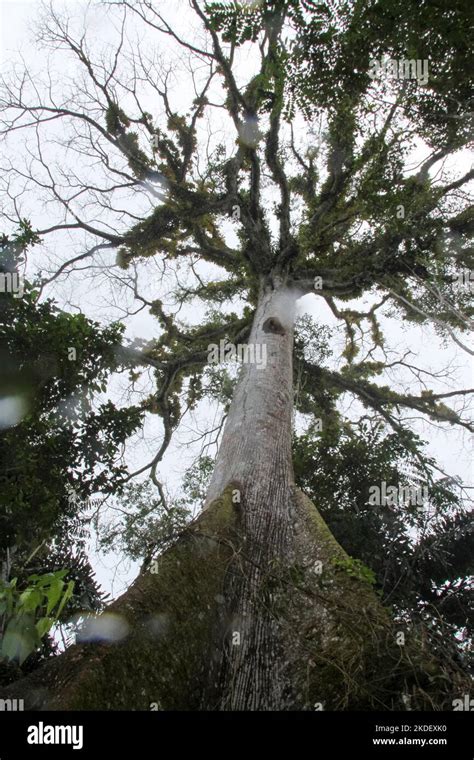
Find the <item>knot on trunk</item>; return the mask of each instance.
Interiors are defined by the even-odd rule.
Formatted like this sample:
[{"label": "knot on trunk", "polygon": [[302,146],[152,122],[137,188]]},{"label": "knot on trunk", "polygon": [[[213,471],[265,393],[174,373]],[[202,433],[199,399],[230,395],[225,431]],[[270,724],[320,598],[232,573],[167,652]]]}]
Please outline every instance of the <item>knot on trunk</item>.
[{"label": "knot on trunk", "polygon": [[274,317],[269,317],[264,323],[262,328],[264,332],[277,334],[281,335],[285,335],[285,330],[281,323],[278,319]]}]

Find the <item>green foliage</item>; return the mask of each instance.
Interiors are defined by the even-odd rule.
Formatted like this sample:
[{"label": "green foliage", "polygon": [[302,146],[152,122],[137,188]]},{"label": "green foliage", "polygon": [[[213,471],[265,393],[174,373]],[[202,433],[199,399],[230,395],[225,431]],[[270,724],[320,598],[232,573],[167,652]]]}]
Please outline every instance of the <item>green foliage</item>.
[{"label": "green foliage", "polygon": [[101,548],[106,551],[113,549],[115,551],[120,550],[133,559],[140,559],[147,565],[154,556],[161,553],[177,539],[189,521],[190,512],[184,501],[178,501],[168,507],[164,506],[158,493],[152,483],[148,480],[141,483],[132,483],[124,487],[123,492],[117,503],[117,511],[112,504],[107,517],[101,523],[97,522]]},{"label": "green foliage", "polygon": [[118,140],[121,147],[128,159],[128,164],[137,178],[144,179],[148,172],[150,166],[150,162],[146,154],[139,147],[139,139],[137,134],[133,132],[128,132],[119,136]]},{"label": "green foliage", "polygon": [[65,582],[64,578],[68,573],[67,569],[52,573],[28,576],[25,587],[20,591],[17,578],[0,582],[0,618],[2,634],[0,640],[0,655],[9,660],[17,660],[20,665],[41,645],[41,641],[59,619],[65,606],[74,593],[74,581]]},{"label": "green foliage", "polygon": [[[150,162],[146,154],[139,148],[139,138],[136,133],[127,131],[131,124],[130,120],[122,109],[116,103],[110,103],[105,113],[106,129],[113,137],[115,137],[120,148],[127,157],[129,165],[136,176],[141,179],[145,177],[150,167]],[[143,119],[146,121],[145,114]]]},{"label": "green foliage", "polygon": [[39,237],[33,230],[30,221],[26,219],[20,219],[18,223],[18,229],[11,237],[0,233],[0,247],[1,251],[0,268],[3,271],[9,271],[14,268],[20,263],[24,261],[24,255],[29,248],[41,242]]},{"label": "green foliage", "polygon": [[332,355],[331,342],[333,334],[331,329],[323,325],[318,325],[310,315],[304,314],[295,322],[295,352],[298,356],[299,352],[308,361],[317,365],[325,364],[328,358]]},{"label": "green foliage", "polygon": [[[28,585],[28,577],[56,577],[66,566],[75,591],[66,598],[68,615],[79,609],[101,609],[103,596],[96,582],[86,551],[86,529],[87,500],[93,493],[114,491],[127,470],[118,456],[124,441],[140,426],[143,412],[135,407],[119,409],[109,400],[98,402],[98,394],[106,392],[110,373],[118,367],[117,352],[124,328],[117,323],[105,328],[81,315],[62,312],[52,300],[38,301],[36,287],[26,281],[22,299],[7,293],[0,294],[0,360],[2,364],[0,395],[9,400],[16,415],[2,423],[0,433],[0,562],[18,581],[19,588]],[[0,269],[17,268],[27,246],[38,241],[26,221],[15,236],[3,238]],[[37,642],[35,625],[30,625],[29,611],[22,611],[23,620],[28,629],[28,640]],[[48,651],[46,624],[40,623],[42,652]],[[60,586],[53,584],[50,589],[44,584],[43,592],[51,593]],[[38,598],[39,587],[32,598]],[[78,498],[70,499],[71,491]]]},{"label": "green foliage", "polygon": [[207,493],[208,484],[214,468],[214,462],[213,458],[207,455],[202,455],[188,471],[185,475],[182,484],[184,496],[181,502],[184,505],[190,510],[200,508],[205,500]]},{"label": "green foliage", "polygon": [[115,103],[111,103],[108,108],[105,115],[106,125],[107,130],[112,136],[117,136],[123,133],[130,125],[130,121],[122,109]]},{"label": "green foliage", "polygon": [[[362,422],[357,431],[347,427],[340,428],[337,438],[315,433],[311,429],[294,439],[294,462],[296,482],[316,503],[331,532],[347,552],[356,559],[353,570],[359,561],[369,569],[370,578],[374,577],[383,599],[390,603],[402,620],[410,619],[416,624],[423,622],[431,633],[435,649],[439,648],[444,637],[446,647],[457,651],[457,656],[465,657],[465,640],[473,633],[474,623],[470,585],[474,570],[472,559],[474,550],[471,515],[456,491],[456,485],[435,478],[434,462],[424,453],[421,440],[413,439],[418,455],[409,452],[404,441],[395,433],[387,434],[381,426]],[[399,486],[418,485],[428,482],[429,501],[422,510],[401,504],[394,506],[374,506],[369,503],[369,488],[382,482]]]},{"label": "green foliage", "polygon": [[[231,41],[239,45],[249,41],[255,42],[265,19],[271,18],[271,12],[266,14],[260,3],[249,3],[238,0],[230,0],[230,2],[213,1],[206,3],[205,9],[212,21],[212,27],[217,31],[222,32],[223,39],[227,42]],[[264,5],[275,6],[272,2]]]},{"label": "green foliage", "polygon": [[104,550],[119,549],[132,559],[141,559],[146,567],[153,558],[161,554],[180,537],[193,515],[200,511],[205,500],[209,481],[215,462],[210,456],[202,455],[185,474],[182,484],[182,495],[178,498],[173,499],[169,505],[164,506],[153,484],[147,481],[127,485],[116,505],[118,509],[114,510],[113,505],[108,513],[108,517],[101,522],[97,521],[101,546]]},{"label": "green foliage", "polygon": [[205,386],[208,396],[224,405],[224,409],[228,409],[232,400],[237,381],[236,374],[236,370],[233,372],[225,367],[209,365],[205,371]]},{"label": "green foliage", "polygon": [[286,96],[289,107],[287,111],[288,118],[293,118],[295,104],[310,118],[321,108],[338,109],[342,91],[349,94],[352,100],[360,97],[371,83],[368,73],[370,60],[383,58],[430,60],[430,76],[427,86],[420,87],[415,80],[402,82],[410,118],[417,122],[425,138],[441,144],[465,141],[472,126],[472,95],[470,79],[470,37],[472,33],[472,15],[469,0],[455,0],[449,3],[407,3],[402,0],[378,0],[374,2],[339,0],[315,3],[296,0],[270,0],[262,4],[222,3],[208,3],[207,9],[215,29],[221,30],[224,40],[231,40],[238,45],[255,40],[268,23],[284,11],[297,33],[288,44]]},{"label": "green foliage", "polygon": [[[115,455],[121,444],[140,425],[142,414],[136,407],[119,409],[109,400],[94,407],[94,395],[106,391],[108,374],[117,364],[115,356],[124,328],[117,324],[104,329],[81,314],[73,315],[60,311],[52,301],[37,302],[34,289],[26,282],[24,297],[18,299],[10,294],[0,294],[0,358],[2,363],[1,394],[11,399],[12,407],[19,410],[18,418],[0,431],[0,477],[2,485],[0,499],[0,550],[12,545],[29,545],[49,536],[53,526],[64,512],[71,514],[66,492],[71,485],[85,498],[97,490],[105,489],[125,471]],[[70,347],[75,350],[75,359],[70,359]]]}]

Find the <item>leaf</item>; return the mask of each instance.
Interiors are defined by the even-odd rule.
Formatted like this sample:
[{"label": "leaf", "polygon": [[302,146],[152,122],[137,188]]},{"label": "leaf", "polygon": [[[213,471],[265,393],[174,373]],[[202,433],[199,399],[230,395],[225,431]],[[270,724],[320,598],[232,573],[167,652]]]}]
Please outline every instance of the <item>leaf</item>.
[{"label": "leaf", "polygon": [[46,614],[49,615],[52,611],[58,602],[61,597],[63,591],[64,585],[64,581],[58,578],[51,582],[49,589],[45,592],[48,600]]},{"label": "leaf", "polygon": [[55,622],[55,617],[42,617],[35,623],[36,630],[40,639],[51,629]]},{"label": "leaf", "polygon": [[1,653],[3,657],[12,660],[17,660],[21,666],[25,659],[40,645],[40,639],[34,623],[32,615],[23,615],[9,621],[1,643]]},{"label": "leaf", "polygon": [[67,602],[72,597],[74,588],[74,581],[69,581],[68,585],[62,599],[59,607],[56,613],[56,618],[60,618],[59,617],[64,607]]},{"label": "leaf", "polygon": [[38,590],[34,588],[28,588],[20,595],[18,605],[20,611],[31,612],[35,611],[39,607],[40,607],[43,601],[43,594]]}]

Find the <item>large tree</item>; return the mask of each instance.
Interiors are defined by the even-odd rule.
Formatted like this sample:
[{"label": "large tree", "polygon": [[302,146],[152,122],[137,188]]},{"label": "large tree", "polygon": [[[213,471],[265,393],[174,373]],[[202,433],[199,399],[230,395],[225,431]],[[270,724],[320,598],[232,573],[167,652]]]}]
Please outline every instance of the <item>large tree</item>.
[{"label": "large tree", "polygon": [[[4,165],[12,219],[25,192],[39,187],[57,213],[49,225],[36,231],[46,241],[66,232],[80,249],[43,282],[43,288],[80,265],[106,267],[160,323],[159,336],[121,351],[120,359],[134,368],[133,381],[152,367],[157,386],[141,406],[161,417],[164,438],[154,457],[135,474],[149,471],[162,503],[166,496],[157,472],[183,415],[208,397],[222,400],[226,416],[202,514],[139,577],[128,591],[108,608],[101,636],[89,636],[9,690],[27,697],[29,706],[144,709],[152,702],[164,709],[393,709],[407,707],[447,709],[466,684],[462,668],[409,622],[401,645],[400,623],[382,603],[369,569],[347,555],[316,509],[335,479],[322,467],[319,487],[306,471],[298,474],[314,501],[295,486],[292,427],[295,408],[329,446],[352,434],[338,400],[346,393],[360,402],[365,413],[391,428],[394,441],[418,463],[411,487],[428,489],[430,505],[442,504],[442,490],[405,417],[414,412],[434,422],[473,431],[466,412],[469,389],[438,390],[428,387],[429,373],[405,352],[397,355],[384,339],[381,315],[434,326],[436,333],[472,356],[463,334],[473,325],[466,275],[472,265],[472,213],[466,188],[474,173],[461,168],[472,118],[465,64],[470,15],[466,3],[422,3],[425,14],[396,1],[315,3],[296,0],[248,3],[188,3],[189,32],[168,15],[167,2],[106,2],[117,40],[92,53],[85,30],[50,6],[37,34],[44,46],[76,60],[82,75],[56,83],[57,70],[41,81],[25,69],[4,80],[0,101],[4,134],[13,140],[20,130],[34,135],[25,166]],[[346,330],[346,344],[333,364],[322,361],[320,325],[305,322],[294,341],[297,301],[309,292],[322,301]],[[234,383],[211,364],[220,340],[253,349]],[[140,278],[142,264],[177,280],[174,315],[158,294],[144,295]],[[128,41],[139,30],[153,33],[153,45],[180,51],[182,67]],[[178,318],[179,309],[196,302],[210,305],[205,317],[191,325]],[[396,369],[413,374],[409,390],[385,374]],[[460,517],[455,540],[464,541],[470,526]],[[308,440],[296,447],[299,462],[308,461]],[[440,571],[439,585],[458,579]],[[345,454],[346,469],[360,447]],[[174,75],[184,92],[177,96]],[[452,501],[446,494],[447,521]]]}]

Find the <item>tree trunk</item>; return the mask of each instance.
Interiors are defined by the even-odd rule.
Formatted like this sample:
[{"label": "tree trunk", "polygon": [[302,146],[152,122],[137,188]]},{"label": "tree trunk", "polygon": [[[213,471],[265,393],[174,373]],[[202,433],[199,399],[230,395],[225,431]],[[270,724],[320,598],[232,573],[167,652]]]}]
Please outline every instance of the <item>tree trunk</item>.
[{"label": "tree trunk", "polygon": [[293,405],[293,375],[292,364],[295,297],[279,282],[279,287],[267,286],[262,288],[249,341],[250,346],[266,347],[266,353],[255,350],[255,356],[266,356],[266,366],[250,363],[243,365],[226,424],[207,498],[208,505],[224,490],[229,482],[236,483],[233,494],[240,515],[243,540],[239,564],[235,562],[225,595],[231,606],[232,629],[228,634],[219,681],[219,701],[221,709],[282,709],[292,702],[291,685],[285,676],[279,631],[272,613],[265,601],[265,586],[270,568],[288,561],[292,551],[292,491],[294,484],[291,449],[291,429]]},{"label": "tree trunk", "polygon": [[27,709],[129,709],[200,710],[392,709],[451,709],[452,692],[461,692],[454,673],[438,678],[439,666],[412,630],[405,646],[400,646],[391,619],[374,591],[369,571],[346,555],[327,528],[311,501],[294,486],[291,453],[293,327],[295,300],[280,282],[262,287],[249,343],[267,345],[267,365],[243,364],[224,432],[204,510],[176,543],[159,558],[159,573],[143,572],[126,593],[111,605],[101,618],[100,641],[78,643],[28,676],[2,690],[1,697],[24,698]]}]

